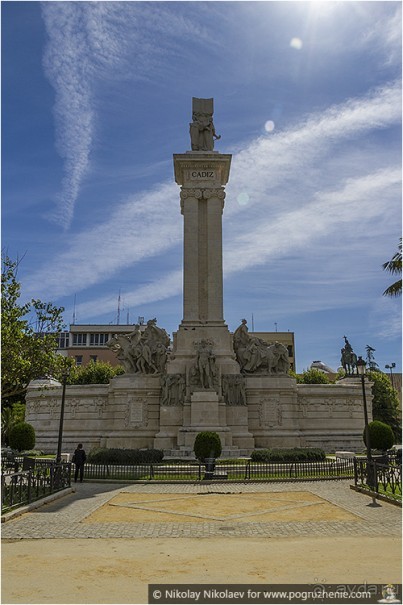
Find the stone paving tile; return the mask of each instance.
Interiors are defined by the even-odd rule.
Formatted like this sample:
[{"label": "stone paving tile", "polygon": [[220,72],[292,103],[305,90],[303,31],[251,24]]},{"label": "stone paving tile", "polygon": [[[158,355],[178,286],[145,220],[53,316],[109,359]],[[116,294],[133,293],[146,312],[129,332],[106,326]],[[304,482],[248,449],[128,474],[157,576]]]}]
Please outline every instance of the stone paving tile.
[{"label": "stone paving tile", "polygon": [[[227,483],[207,484],[103,484],[85,483],[77,486],[77,492],[2,524],[2,539],[87,538],[138,538],[234,536],[239,537],[257,536],[268,537],[291,537],[308,535],[314,537],[350,535],[380,535],[401,536],[401,508],[384,502],[380,508],[370,507],[371,499],[350,489],[351,481],[278,483],[259,483],[231,484]],[[276,492],[297,492],[308,491],[356,515],[357,521],[259,522],[242,522],[232,525],[230,519],[220,522],[208,523],[101,523],[87,524],[81,522],[100,507],[121,492],[141,494],[150,494],[251,493],[260,492],[269,494]]]}]

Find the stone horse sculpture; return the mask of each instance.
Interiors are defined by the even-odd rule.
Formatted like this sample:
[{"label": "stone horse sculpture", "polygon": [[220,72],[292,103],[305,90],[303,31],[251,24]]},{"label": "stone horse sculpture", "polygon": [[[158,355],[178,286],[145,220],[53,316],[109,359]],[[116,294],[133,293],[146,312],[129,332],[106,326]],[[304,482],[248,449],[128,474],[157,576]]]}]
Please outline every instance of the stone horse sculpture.
[{"label": "stone horse sculpture", "polygon": [[134,326],[134,330],[128,334],[115,334],[110,338],[106,344],[116,354],[118,359],[123,365],[127,373],[156,374],[164,373],[170,341],[168,334],[156,325],[156,319],[152,319],[147,322],[147,326],[142,334],[139,325]]}]

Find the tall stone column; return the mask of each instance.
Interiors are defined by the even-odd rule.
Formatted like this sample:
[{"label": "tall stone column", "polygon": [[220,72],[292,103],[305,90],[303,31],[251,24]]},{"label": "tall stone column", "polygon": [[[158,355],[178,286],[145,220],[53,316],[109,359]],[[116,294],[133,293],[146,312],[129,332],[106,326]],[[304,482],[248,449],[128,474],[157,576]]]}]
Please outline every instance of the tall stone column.
[{"label": "tall stone column", "polygon": [[228,181],[232,155],[212,151],[208,152],[193,151],[174,155],[175,182],[181,187],[180,194],[181,212],[184,219],[184,232],[183,319],[175,336],[172,360],[167,371],[171,373],[184,372],[195,355],[195,342],[206,339],[213,343],[214,352],[219,367],[222,373],[239,373],[239,367],[235,359],[230,332],[224,320],[223,305],[222,219],[225,196],[225,186]]},{"label": "tall stone column", "polygon": [[[234,377],[240,377],[240,368],[235,355],[231,334],[224,320],[223,295],[222,220],[225,196],[225,187],[228,182],[232,155],[214,152],[214,138],[218,139],[212,122],[213,99],[194,99],[192,121],[190,128],[192,151],[174,155],[175,182],[180,186],[180,202],[184,225],[183,264],[183,318],[173,339],[173,348],[167,363],[167,374],[163,388],[170,390],[170,397],[164,397],[165,405],[160,405],[160,431],[155,438],[154,447],[183,455],[192,455],[194,441],[198,433],[205,430],[218,432],[226,455],[239,455],[240,451],[254,449],[253,435],[248,432],[248,409],[244,402],[240,403],[233,393],[229,402],[228,384],[241,386]],[[175,385],[182,385],[181,396],[178,390]]]},{"label": "tall stone column", "polygon": [[183,325],[215,325],[224,323],[223,310],[222,228],[222,217],[225,195],[224,187],[228,181],[231,159],[231,155],[222,155],[217,153],[190,152],[186,154],[174,155],[175,179],[181,187],[181,211],[184,218],[184,268]]},{"label": "tall stone column", "polygon": [[215,325],[224,323],[223,310],[223,281],[222,258],[222,216],[225,194],[223,188],[217,189],[193,189],[181,188],[181,208],[184,219],[184,268],[183,325]]}]

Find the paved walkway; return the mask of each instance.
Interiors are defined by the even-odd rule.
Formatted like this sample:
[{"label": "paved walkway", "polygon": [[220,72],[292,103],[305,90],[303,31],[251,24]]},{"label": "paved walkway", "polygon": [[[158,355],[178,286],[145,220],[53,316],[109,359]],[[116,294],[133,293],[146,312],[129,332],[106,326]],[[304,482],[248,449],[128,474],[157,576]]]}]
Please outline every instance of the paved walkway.
[{"label": "paved walkway", "polygon": [[[273,537],[322,536],[401,536],[401,508],[385,502],[379,507],[373,508],[369,497],[351,490],[349,479],[341,481],[285,483],[211,484],[141,484],[129,485],[83,483],[77,485],[76,492],[3,524],[2,539],[97,538],[144,538],[232,536],[242,537],[261,536]],[[266,493],[269,500],[270,493],[309,492],[352,514],[354,518],[349,515],[347,520],[305,521],[283,521],[261,522],[252,516],[243,521],[231,524],[230,518],[222,523],[212,522],[207,517],[205,522],[197,523],[181,522],[180,516],[176,522],[159,522],[157,513],[153,522],[106,522],[87,523],[83,521],[106,503],[122,492],[129,494],[209,494]]]},{"label": "paved walkway", "polygon": [[[401,509],[388,503],[372,509],[370,497],[353,492],[348,481],[231,484],[169,484],[120,485],[85,483],[77,485],[77,492],[2,524],[2,604],[130,604],[148,602],[148,584],[225,584],[266,585],[327,583],[332,584],[401,583]],[[256,514],[260,506],[273,514]],[[232,495],[226,499],[225,494],[243,494],[238,498]],[[280,521],[281,515],[293,521]]]}]

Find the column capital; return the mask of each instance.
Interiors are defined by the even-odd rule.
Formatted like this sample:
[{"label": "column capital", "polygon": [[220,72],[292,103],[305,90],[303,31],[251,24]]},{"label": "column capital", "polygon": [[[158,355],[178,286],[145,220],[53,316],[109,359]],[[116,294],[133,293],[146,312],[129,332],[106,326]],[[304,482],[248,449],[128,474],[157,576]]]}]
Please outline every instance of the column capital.
[{"label": "column capital", "polygon": [[214,197],[220,199],[220,200],[224,200],[226,196],[226,191],[225,193],[224,188],[218,188],[212,189],[208,188],[202,190],[203,192],[203,198],[205,199],[209,199]]},{"label": "column capital", "polygon": [[180,202],[181,212],[183,215],[184,207],[184,201],[189,198],[192,198],[198,200],[202,199],[203,195],[203,190],[199,189],[192,189],[181,187],[180,194]]},{"label": "column capital", "polygon": [[201,199],[203,196],[203,190],[201,189],[191,189],[182,187],[180,192],[180,196],[181,200],[187,199],[187,198],[191,197],[197,199]]},{"label": "column capital", "polygon": [[224,202],[225,196],[226,198],[226,193],[223,187],[219,188],[194,189],[181,187],[180,195],[181,211],[183,214],[184,205],[184,201],[189,198],[192,198],[198,200],[203,199],[208,200],[212,198],[218,199]]}]

